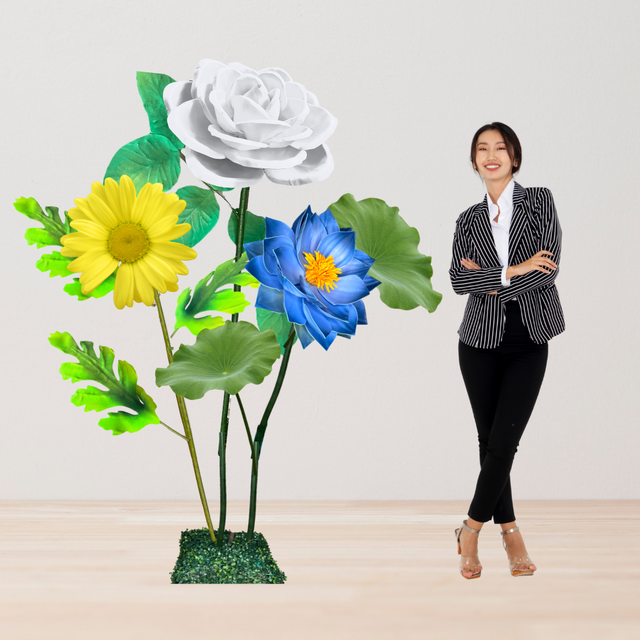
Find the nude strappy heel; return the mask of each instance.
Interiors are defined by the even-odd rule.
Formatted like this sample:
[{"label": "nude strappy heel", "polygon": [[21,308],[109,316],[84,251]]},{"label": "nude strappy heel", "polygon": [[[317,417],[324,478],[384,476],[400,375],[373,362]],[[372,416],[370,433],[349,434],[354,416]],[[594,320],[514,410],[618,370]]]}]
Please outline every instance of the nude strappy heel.
[{"label": "nude strappy heel", "polygon": [[[471,528],[466,524],[467,520],[464,520],[461,527],[456,529],[454,531],[458,545],[458,554],[461,555],[460,564],[460,574],[467,579],[472,579],[479,578],[481,575],[482,566],[477,555],[471,556],[463,556],[461,553],[460,536],[463,529],[471,533],[479,534],[481,530]],[[472,576],[465,576],[463,571],[472,572]]]},{"label": "nude strappy heel", "polygon": [[[528,568],[531,565],[535,564],[527,554],[509,557],[509,568],[512,576],[516,577],[519,576],[530,576],[534,575],[534,571]],[[503,537],[503,545],[506,551],[506,545],[504,537],[507,534],[519,531],[519,527],[517,527],[506,530],[500,532]],[[527,569],[514,569],[518,566],[522,567],[526,565]]]}]

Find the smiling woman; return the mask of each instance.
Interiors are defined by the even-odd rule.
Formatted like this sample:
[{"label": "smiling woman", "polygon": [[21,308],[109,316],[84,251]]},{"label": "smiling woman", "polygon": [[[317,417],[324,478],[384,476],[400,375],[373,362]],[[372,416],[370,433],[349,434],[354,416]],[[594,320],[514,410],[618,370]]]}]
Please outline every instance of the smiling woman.
[{"label": "smiling woman", "polygon": [[561,232],[551,192],[545,188],[524,188],[512,178],[523,162],[521,147],[515,132],[504,123],[495,122],[478,129],[471,144],[471,163],[485,184],[485,199],[462,213],[456,221],[450,277],[455,293],[469,296],[459,334],[459,363],[477,427],[481,468],[467,520],[455,530],[461,573],[467,579],[480,578],[482,567],[477,552],[478,535],[484,523],[491,519],[500,524],[512,576],[532,575],[536,568],[528,554],[515,520],[509,477],[512,464],[520,440],[534,407],[544,376],[548,354],[548,340],[564,330],[564,318],[554,283],[560,258]]}]

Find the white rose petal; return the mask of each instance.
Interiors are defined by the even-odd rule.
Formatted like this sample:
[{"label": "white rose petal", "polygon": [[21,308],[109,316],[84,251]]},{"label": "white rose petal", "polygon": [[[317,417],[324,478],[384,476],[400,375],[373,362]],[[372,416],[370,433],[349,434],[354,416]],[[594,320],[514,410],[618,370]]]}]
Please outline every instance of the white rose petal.
[{"label": "white rose petal", "polygon": [[307,157],[303,163],[294,167],[286,169],[270,170],[266,170],[265,173],[268,179],[277,184],[295,186],[323,180],[327,178],[333,170],[334,166],[333,159],[326,145],[320,145],[318,148],[307,151]]},{"label": "white rose petal", "polygon": [[251,151],[240,151],[231,148],[227,148],[226,153],[226,157],[230,160],[237,163],[242,166],[246,167],[268,169],[281,169],[290,168],[300,164],[305,160],[308,152],[303,150],[298,150],[291,146],[279,148],[268,148]]},{"label": "white rose petal", "polygon": [[163,100],[168,113],[169,113],[178,106],[186,101],[191,100],[191,91],[192,81],[181,81],[179,82],[174,82],[166,86],[163,92]]},{"label": "white rose petal", "polygon": [[337,125],[337,119],[326,110],[321,107],[311,106],[308,116],[305,119],[303,124],[312,130],[312,134],[308,137],[300,141],[291,143],[298,148],[305,149],[315,148],[326,141],[330,135],[334,132]]},{"label": "white rose petal", "polygon": [[179,139],[189,148],[215,159],[223,159],[227,156],[219,149],[225,146],[208,132],[209,121],[204,113],[198,100],[190,100],[180,105],[169,114],[167,124]]},{"label": "white rose petal", "polygon": [[264,170],[244,167],[227,159],[218,160],[205,156],[185,147],[184,152],[187,164],[195,177],[203,181],[216,186],[235,188],[252,186],[260,182],[264,174]]}]

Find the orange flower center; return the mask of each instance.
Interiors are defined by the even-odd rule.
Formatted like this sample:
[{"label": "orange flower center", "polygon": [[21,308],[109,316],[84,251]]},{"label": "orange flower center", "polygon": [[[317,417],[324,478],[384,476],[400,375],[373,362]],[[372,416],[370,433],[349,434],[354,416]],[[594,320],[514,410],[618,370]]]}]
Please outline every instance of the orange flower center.
[{"label": "orange flower center", "polygon": [[321,289],[329,290],[336,287],[335,283],[338,279],[338,274],[341,273],[341,269],[335,266],[333,256],[324,256],[317,251],[314,256],[309,253],[303,252],[307,262],[305,266],[306,271],[305,276],[307,281]]}]

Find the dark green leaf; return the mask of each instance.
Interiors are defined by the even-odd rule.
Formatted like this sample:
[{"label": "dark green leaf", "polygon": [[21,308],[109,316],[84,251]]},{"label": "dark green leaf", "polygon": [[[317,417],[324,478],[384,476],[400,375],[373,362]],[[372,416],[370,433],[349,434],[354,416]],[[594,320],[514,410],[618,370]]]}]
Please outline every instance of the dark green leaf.
[{"label": "dark green leaf", "polygon": [[85,411],[101,411],[105,409],[122,406],[132,410],[135,414],[123,411],[110,412],[108,418],[100,419],[99,424],[103,429],[112,431],[114,436],[127,432],[135,432],[150,424],[159,424],[160,420],[156,414],[156,404],[137,383],[137,375],[134,368],[128,362],[118,360],[118,377],[113,373],[114,351],[108,347],[100,346],[100,357],[96,355],[92,342],[82,341],[79,346],[68,332],[53,332],[48,341],[55,347],[77,359],[77,363],[71,362],[63,363],[59,369],[64,380],[69,379],[73,382],[84,381],[94,381],[106,387],[106,391],[90,386],[84,389],[77,389],[70,401],[77,406],[85,406]]},{"label": "dark green leaf", "polygon": [[167,112],[163,98],[164,87],[176,81],[168,75],[163,74],[144,72],[137,72],[136,77],[138,90],[149,119],[150,129],[151,133],[163,135],[168,138],[177,149],[181,149],[185,146],[175,135],[170,129],[167,124]]},{"label": "dark green leaf", "polygon": [[36,244],[37,248],[41,248],[45,246],[63,246],[59,239],[63,236],[74,231],[69,225],[70,221],[66,211],[64,214],[64,221],[60,218],[58,207],[46,206],[44,212],[38,202],[32,197],[27,198],[21,197],[16,200],[14,204],[15,209],[29,218],[39,222],[45,229],[35,228],[26,229],[25,237],[30,245]]},{"label": "dark green leaf", "polygon": [[417,248],[420,238],[418,231],[408,225],[398,213],[398,208],[389,206],[382,200],[375,198],[356,201],[353,195],[347,193],[329,207],[340,227],[351,227],[356,233],[356,248],[364,252],[376,260],[367,273],[381,282],[379,288],[381,300],[391,308],[410,310],[420,306],[433,313],[442,299],[442,294],[433,290],[430,279],[432,275],[431,258],[420,253]]},{"label": "dark green leaf", "polygon": [[165,136],[151,133],[126,144],[118,150],[112,159],[105,174],[105,179],[109,177],[119,182],[121,175],[128,175],[134,183],[138,192],[145,183],[162,183],[165,192],[174,186],[180,176],[180,152]]},{"label": "dark green leaf", "polygon": [[174,334],[179,328],[184,327],[188,328],[194,336],[205,329],[212,329],[220,325],[225,321],[219,316],[213,317],[209,315],[196,319],[196,315],[211,311],[225,312],[231,314],[242,312],[249,303],[242,292],[236,292],[231,289],[220,290],[223,286],[236,284],[240,286],[259,286],[259,282],[249,273],[241,273],[248,261],[246,253],[243,253],[239,261],[230,260],[220,265],[197,284],[192,297],[190,287],[184,290],[179,297],[176,309],[176,322],[174,328]]},{"label": "dark green leaf", "polygon": [[158,386],[170,386],[177,395],[193,400],[201,398],[209,391],[214,389],[223,390],[232,395],[237,393],[250,383],[260,384],[271,371],[274,363],[280,356],[280,347],[273,332],[261,333],[255,325],[244,321],[234,323],[227,321],[224,325],[213,329],[207,329],[200,332],[193,346],[182,345],[174,355],[174,361],[166,368],[156,369],[156,382]]},{"label": "dark green leaf", "polygon": [[179,218],[179,223],[188,223],[192,226],[190,231],[175,241],[190,247],[194,247],[202,239],[214,228],[219,218],[220,209],[214,192],[208,189],[203,189],[193,186],[187,186],[177,190],[176,194],[187,203]]},{"label": "dark green leaf", "polygon": [[[288,320],[286,314],[274,312],[260,308],[256,308],[257,325],[261,332],[270,330],[274,332],[277,340],[281,347],[281,353],[284,354],[284,346],[289,335],[292,324]],[[294,345],[298,338],[294,333]]]},{"label": "dark green leaf", "polygon": [[[251,242],[264,240],[266,229],[266,222],[264,218],[253,214],[247,210],[245,217],[245,223],[243,240],[243,244]],[[234,209],[231,213],[228,224],[228,233],[230,238],[234,244],[236,243],[239,215],[238,210]]]}]

